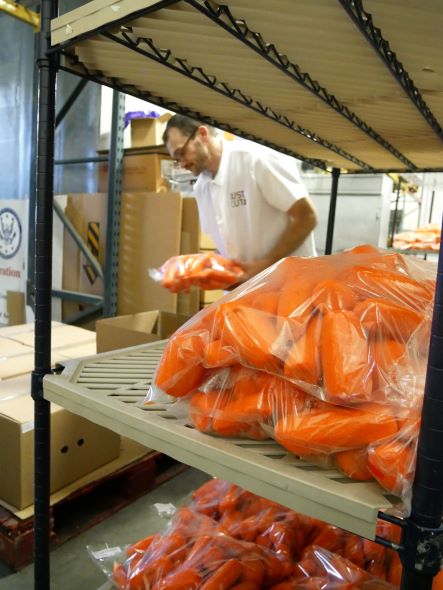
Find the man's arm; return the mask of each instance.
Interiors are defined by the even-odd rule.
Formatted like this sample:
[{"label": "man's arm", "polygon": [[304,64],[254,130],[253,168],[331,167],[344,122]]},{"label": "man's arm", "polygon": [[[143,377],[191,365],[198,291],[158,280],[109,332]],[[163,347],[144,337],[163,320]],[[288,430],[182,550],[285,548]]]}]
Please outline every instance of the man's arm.
[{"label": "man's arm", "polygon": [[290,217],[290,222],[278,241],[265,258],[251,262],[239,263],[245,270],[245,274],[241,280],[242,283],[284,257],[289,255],[302,244],[307,237],[317,224],[317,215],[309,197],[305,197],[297,200],[287,212]]}]

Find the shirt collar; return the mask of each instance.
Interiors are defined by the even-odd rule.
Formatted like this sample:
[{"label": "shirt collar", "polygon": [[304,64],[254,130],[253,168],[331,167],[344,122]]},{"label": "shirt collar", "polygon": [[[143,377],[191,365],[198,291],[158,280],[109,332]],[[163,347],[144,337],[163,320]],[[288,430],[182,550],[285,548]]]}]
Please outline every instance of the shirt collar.
[{"label": "shirt collar", "polygon": [[222,186],[224,184],[227,170],[230,151],[230,146],[228,141],[222,139],[222,153],[218,170],[215,176],[212,181],[212,182],[218,186]]}]

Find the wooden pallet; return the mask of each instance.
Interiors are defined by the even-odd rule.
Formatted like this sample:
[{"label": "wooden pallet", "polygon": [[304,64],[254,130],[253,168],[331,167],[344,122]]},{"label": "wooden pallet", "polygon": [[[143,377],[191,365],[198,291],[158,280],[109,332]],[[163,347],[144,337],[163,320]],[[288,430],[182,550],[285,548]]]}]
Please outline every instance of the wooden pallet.
[{"label": "wooden pallet", "polygon": [[[153,451],[139,460],[82,487],[60,501],[51,506],[50,535],[52,545],[57,546],[97,524],[151,490],[185,470],[186,466],[160,453]],[[34,516],[21,519],[14,513],[0,506],[0,560],[13,571],[18,571],[33,560],[33,551]]]}]

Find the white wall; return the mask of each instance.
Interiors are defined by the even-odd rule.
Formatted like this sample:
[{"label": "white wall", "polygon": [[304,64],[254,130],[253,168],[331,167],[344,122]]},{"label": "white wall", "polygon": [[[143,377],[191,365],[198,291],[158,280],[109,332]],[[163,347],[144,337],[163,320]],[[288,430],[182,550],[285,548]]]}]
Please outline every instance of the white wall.
[{"label": "white wall", "polygon": [[[333,242],[333,252],[338,251],[364,243],[370,243],[377,246],[386,247],[389,219],[390,199],[392,182],[386,175],[350,175],[342,174],[339,178]],[[301,176],[317,209],[318,219],[318,225],[315,231],[315,238],[318,254],[324,254],[328,219],[332,178],[331,174],[322,174],[306,173]]]}]

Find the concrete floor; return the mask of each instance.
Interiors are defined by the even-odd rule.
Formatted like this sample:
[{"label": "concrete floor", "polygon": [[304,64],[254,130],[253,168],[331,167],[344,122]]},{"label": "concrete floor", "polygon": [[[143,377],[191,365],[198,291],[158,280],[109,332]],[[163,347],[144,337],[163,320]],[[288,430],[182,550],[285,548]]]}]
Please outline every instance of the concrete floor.
[{"label": "concrete floor", "polygon": [[[125,545],[163,528],[167,525],[168,519],[160,516],[153,505],[157,503],[171,503],[178,506],[189,502],[189,494],[208,479],[208,475],[194,469],[189,469],[142,497],[101,523],[54,549],[51,553],[51,590],[104,590],[110,588],[104,575],[88,555],[86,546],[104,547],[107,543],[110,547]],[[0,563],[0,590],[30,590],[34,588],[34,575],[33,564],[16,573],[12,573]]]}]

